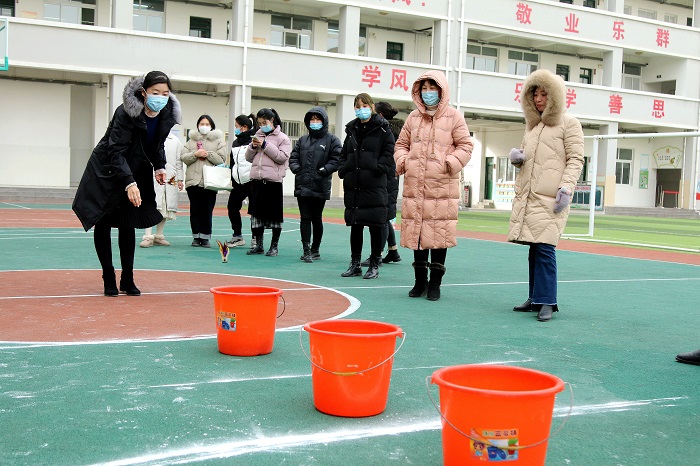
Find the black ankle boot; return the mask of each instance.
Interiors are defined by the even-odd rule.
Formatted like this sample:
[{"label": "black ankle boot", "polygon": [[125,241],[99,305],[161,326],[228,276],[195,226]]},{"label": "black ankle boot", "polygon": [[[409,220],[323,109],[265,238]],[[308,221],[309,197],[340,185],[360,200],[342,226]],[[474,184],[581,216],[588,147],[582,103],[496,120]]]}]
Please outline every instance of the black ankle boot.
[{"label": "black ankle boot", "polygon": [[370,256],[369,261],[369,267],[367,271],[363,277],[365,279],[373,279],[378,278],[379,274],[378,269],[379,265],[381,262],[381,255],[377,256]]},{"label": "black ankle boot", "polygon": [[387,255],[382,259],[382,263],[400,262],[401,258],[398,252],[398,250],[390,250],[392,249],[388,250]]},{"label": "black ankle boot", "polygon": [[532,301],[529,297],[524,303],[520,305],[513,308],[513,311],[520,312],[530,312],[535,310],[533,307]]},{"label": "black ankle boot", "polygon": [[310,251],[310,255],[312,260],[316,261],[321,259],[320,252],[319,253],[320,246],[315,246],[312,244]]},{"label": "black ankle boot", "polygon": [[302,243],[303,247],[303,253],[299,260],[301,260],[307,263],[313,263],[313,259],[311,255],[311,251],[309,243]]},{"label": "black ankle boot", "polygon": [[261,236],[255,236],[252,241],[251,248],[247,251],[246,252],[247,255],[253,255],[262,254],[266,251],[264,251],[263,242],[263,237]]},{"label": "black ankle boot", "polygon": [[348,268],[345,272],[340,275],[343,277],[351,277],[358,276],[362,275],[362,272],[360,260],[360,255],[351,255],[351,262]]},{"label": "black ankle boot", "polygon": [[278,241],[274,240],[271,243],[269,250],[264,254],[267,256],[277,256],[278,254]]},{"label": "black ankle boot", "polygon": [[102,277],[104,286],[104,295],[112,297],[118,296],[119,292],[117,288],[114,268],[113,267],[109,269],[103,269]]},{"label": "black ankle boot", "polygon": [[438,263],[430,263],[430,279],[428,283],[427,299],[432,301],[436,301],[440,299],[441,294],[440,289],[441,282],[446,270],[445,265]]},{"label": "black ankle boot", "polygon": [[129,272],[123,270],[121,275],[119,287],[120,291],[124,292],[129,296],[140,296],[141,293],[134,283],[133,278],[133,271]]},{"label": "black ankle boot", "polygon": [[412,264],[414,268],[415,280],[415,284],[413,288],[409,291],[409,297],[421,297],[426,295],[428,286],[428,269],[429,263],[422,261],[417,261]]}]

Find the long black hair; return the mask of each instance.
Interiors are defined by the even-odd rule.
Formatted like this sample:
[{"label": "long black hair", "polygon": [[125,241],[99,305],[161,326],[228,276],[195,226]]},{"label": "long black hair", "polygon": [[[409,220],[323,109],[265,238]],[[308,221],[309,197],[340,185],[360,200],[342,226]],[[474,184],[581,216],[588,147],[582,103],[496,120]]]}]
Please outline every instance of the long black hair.
[{"label": "long black hair", "polygon": [[216,126],[213,120],[210,116],[205,114],[206,115],[201,115],[197,121],[197,128],[198,128],[200,123],[203,119],[207,119],[209,122],[211,126],[211,129],[214,130],[216,129]]},{"label": "long black hair", "polygon": [[254,114],[246,115],[241,114],[236,117],[235,120],[240,126],[246,126],[248,129],[248,131],[253,130],[257,130],[258,129],[256,116]]},{"label": "long black hair", "polygon": [[279,116],[277,112],[272,108],[261,108],[257,113],[257,118],[263,118],[267,120],[271,120],[275,126],[282,126],[282,121]]}]

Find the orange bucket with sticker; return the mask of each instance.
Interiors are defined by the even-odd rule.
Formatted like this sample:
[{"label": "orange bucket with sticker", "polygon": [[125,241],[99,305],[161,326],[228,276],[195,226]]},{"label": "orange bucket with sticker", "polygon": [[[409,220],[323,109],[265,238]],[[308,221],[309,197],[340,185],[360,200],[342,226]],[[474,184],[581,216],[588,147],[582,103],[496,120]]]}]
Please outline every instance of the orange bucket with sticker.
[{"label": "orange bucket with sticker", "polygon": [[278,305],[283,291],[274,287],[254,286],[222,286],[209,289],[214,296],[214,303],[217,333],[218,351],[224,354],[235,356],[252,356],[268,354],[273,351]]},{"label": "orange bucket with sticker", "polygon": [[403,346],[405,334],[400,327],[392,324],[364,320],[341,319],[311,322],[302,327],[309,333],[310,355],[309,359],[312,365],[312,376],[313,398],[316,409],[330,415],[346,417],[364,417],[377,415],[384,411],[387,405],[393,358],[400,348],[395,349],[397,337],[401,337]]},{"label": "orange bucket with sticker", "polygon": [[556,394],[564,390],[565,384],[561,379],[553,375],[530,369],[518,367],[489,365],[461,365],[439,369],[429,378],[430,382],[439,386],[440,412],[442,419],[443,460],[445,465],[479,465],[505,462],[509,464],[544,465],[546,456]]}]

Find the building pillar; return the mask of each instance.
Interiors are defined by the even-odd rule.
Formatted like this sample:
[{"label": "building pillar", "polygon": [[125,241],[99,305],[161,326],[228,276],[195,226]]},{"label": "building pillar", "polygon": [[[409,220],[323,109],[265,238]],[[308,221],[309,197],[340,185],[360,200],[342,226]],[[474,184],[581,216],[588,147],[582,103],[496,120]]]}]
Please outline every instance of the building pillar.
[{"label": "building pillar", "polygon": [[[599,141],[597,173],[592,173],[591,183],[592,191],[592,196],[595,196],[594,186],[602,186],[604,190],[603,195],[603,206],[615,206],[616,184],[616,177],[615,177],[617,153],[617,139],[603,139]],[[610,123],[600,126],[599,135],[609,135],[618,134],[618,123]]]},{"label": "building pillar", "polygon": [[339,45],[338,49],[339,53],[357,56],[359,48],[360,22],[360,8],[352,6],[345,6],[340,8],[339,25]]},{"label": "building pillar", "polygon": [[619,48],[612,48],[612,49],[603,53],[602,85],[608,87],[613,87],[618,88],[622,87],[622,73],[623,53],[623,49]]},{"label": "building pillar", "polygon": [[692,27],[696,28],[700,27],[700,0],[694,0],[693,3],[693,14]]},{"label": "building pillar", "polygon": [[607,11],[614,12],[614,13],[623,14],[624,12],[624,0],[607,0]]},{"label": "building pillar", "polygon": [[112,0],[111,19],[111,28],[133,30],[133,2],[129,0]]},{"label": "building pillar", "polygon": [[123,93],[124,89],[131,78],[130,76],[114,75],[109,75],[109,113],[108,120],[110,121],[117,107],[123,103]]},{"label": "building pillar", "polygon": [[228,122],[229,139],[228,144],[230,146],[235,138],[235,118],[240,114],[248,115],[254,112],[251,107],[251,91],[250,87],[246,87],[245,96],[243,90],[243,86],[239,85],[235,85],[229,87]]},{"label": "building pillar", "polygon": [[447,60],[449,57],[448,51],[450,47],[448,40],[447,29],[448,31],[448,21],[444,20],[435,20],[433,28],[433,48],[431,56],[431,64],[442,66],[448,66]]},{"label": "building pillar", "polygon": [[252,37],[253,13],[252,0],[248,0],[248,11],[246,11],[246,0],[233,0],[230,21],[230,40],[232,41],[245,42],[243,41],[252,42]]}]

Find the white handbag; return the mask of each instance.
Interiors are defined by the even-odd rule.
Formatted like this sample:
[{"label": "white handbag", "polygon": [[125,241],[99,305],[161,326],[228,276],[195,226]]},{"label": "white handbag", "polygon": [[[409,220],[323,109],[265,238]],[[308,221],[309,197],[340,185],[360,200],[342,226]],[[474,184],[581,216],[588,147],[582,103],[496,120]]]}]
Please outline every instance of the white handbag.
[{"label": "white handbag", "polygon": [[203,168],[203,174],[204,188],[207,189],[217,191],[231,191],[232,189],[231,168],[224,166],[213,166],[205,165]]}]

